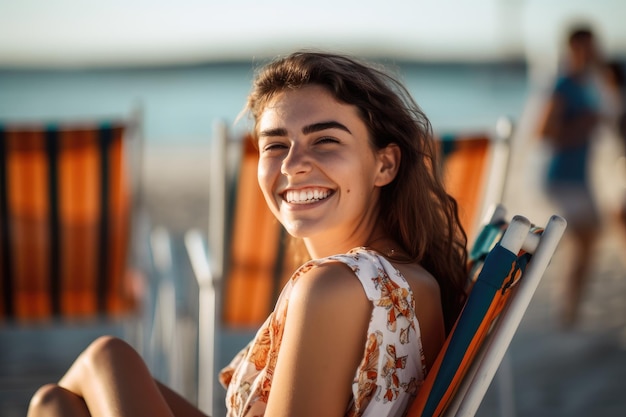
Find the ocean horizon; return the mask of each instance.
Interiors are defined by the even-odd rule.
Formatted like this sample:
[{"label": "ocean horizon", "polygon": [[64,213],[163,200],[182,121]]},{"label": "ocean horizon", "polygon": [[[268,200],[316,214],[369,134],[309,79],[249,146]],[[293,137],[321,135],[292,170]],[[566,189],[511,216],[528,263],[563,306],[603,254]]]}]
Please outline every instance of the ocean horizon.
[{"label": "ocean horizon", "polygon": [[[245,119],[233,126],[244,105],[255,70],[260,64],[253,62],[229,62],[192,65],[138,68],[73,69],[0,69],[0,122],[42,120],[46,121],[89,117],[93,118],[123,116],[139,105],[143,113],[143,129],[147,147],[165,145],[203,145],[210,140],[215,122],[221,120],[232,126],[233,131],[244,131],[247,127]],[[399,77],[430,120],[436,132],[464,130],[483,130],[492,128],[500,116],[507,116],[515,120],[520,119],[530,88],[526,65],[520,62],[506,63],[439,63],[405,62],[378,60]]]}]

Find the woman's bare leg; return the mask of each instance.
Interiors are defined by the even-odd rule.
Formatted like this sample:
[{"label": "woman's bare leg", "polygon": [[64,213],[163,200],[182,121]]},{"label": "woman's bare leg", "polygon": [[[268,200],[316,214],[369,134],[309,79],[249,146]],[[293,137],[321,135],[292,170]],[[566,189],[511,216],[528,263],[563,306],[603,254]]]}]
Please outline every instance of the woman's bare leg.
[{"label": "woman's bare leg", "polygon": [[63,415],[90,416],[133,416],[137,415],[206,417],[198,409],[177,393],[154,380],[139,354],[127,343],[117,338],[105,336],[96,340],[82,353],[57,385],[51,384],[41,388],[33,398],[29,411],[29,417]]},{"label": "woman's bare leg", "polygon": [[175,416],[194,417],[209,417],[199,410],[185,398],[170,388],[157,381],[158,386],[169,407],[173,411]]},{"label": "woman's bare leg", "polygon": [[104,416],[131,416],[144,415],[169,417],[173,415],[147,367],[138,353],[127,343],[117,338],[105,336],[94,341],[77,359],[59,383],[59,386],[68,390],[83,398],[91,415],[95,417]]}]

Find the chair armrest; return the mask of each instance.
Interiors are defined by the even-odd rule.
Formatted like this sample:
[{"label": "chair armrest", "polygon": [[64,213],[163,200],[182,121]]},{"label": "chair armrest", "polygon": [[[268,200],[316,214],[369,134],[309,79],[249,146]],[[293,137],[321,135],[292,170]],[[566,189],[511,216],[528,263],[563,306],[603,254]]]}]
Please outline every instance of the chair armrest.
[{"label": "chair armrest", "polygon": [[211,259],[204,236],[199,230],[193,229],[187,231],[184,238],[185,246],[199,289],[198,321],[198,406],[200,410],[213,416],[214,377],[215,371],[215,356],[217,316],[217,289],[221,279],[220,275],[215,274],[215,270],[211,263]]}]

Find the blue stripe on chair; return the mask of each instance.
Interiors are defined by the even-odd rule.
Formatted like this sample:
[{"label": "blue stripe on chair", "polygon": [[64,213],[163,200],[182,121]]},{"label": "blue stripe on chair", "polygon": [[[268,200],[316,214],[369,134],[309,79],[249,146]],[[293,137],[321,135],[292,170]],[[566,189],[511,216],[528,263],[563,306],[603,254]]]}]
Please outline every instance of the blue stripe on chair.
[{"label": "blue stripe on chair", "polygon": [[446,156],[450,154],[455,148],[457,143],[455,134],[442,134],[440,138],[441,148],[444,156]]},{"label": "blue stripe on chair", "polygon": [[4,309],[4,313],[6,317],[12,317],[14,313],[12,271],[12,262],[11,248],[9,243],[10,232],[10,228],[8,206],[8,193],[7,160],[7,155],[6,144],[7,136],[4,128],[0,125],[0,234],[1,232],[0,241],[2,253],[2,264],[0,267],[0,272],[4,278],[1,280],[2,284]]},{"label": "blue stripe on chair", "polygon": [[50,298],[53,315],[60,315],[61,311],[61,235],[59,205],[59,174],[58,170],[59,144],[60,135],[59,134],[58,126],[54,124],[46,125],[45,136],[45,143],[48,162],[48,181],[50,235]]},{"label": "blue stripe on chair", "polygon": [[514,253],[497,244],[487,257],[485,264],[466,303],[465,307],[459,319],[442,363],[443,364],[438,373],[429,397],[424,408],[424,415],[433,415],[443,395],[446,391],[454,377],[471,342],[486,313],[490,306],[495,295],[501,288],[504,281],[517,257]]},{"label": "blue stripe on chair", "polygon": [[493,224],[488,224],[483,227],[476,239],[474,244],[469,253],[469,259],[474,261],[484,259],[491,249],[494,244],[498,239],[499,235],[503,233],[503,222],[499,223]]},{"label": "blue stripe on chair", "polygon": [[98,237],[99,241],[99,258],[96,263],[98,270],[96,271],[97,283],[97,294],[98,311],[103,314],[107,308],[106,304],[108,291],[107,284],[108,271],[110,266],[108,261],[109,241],[108,231],[109,227],[110,179],[110,162],[109,153],[113,138],[114,129],[110,123],[104,123],[100,125],[98,138],[99,146],[101,178],[100,191],[100,206],[101,206]]}]

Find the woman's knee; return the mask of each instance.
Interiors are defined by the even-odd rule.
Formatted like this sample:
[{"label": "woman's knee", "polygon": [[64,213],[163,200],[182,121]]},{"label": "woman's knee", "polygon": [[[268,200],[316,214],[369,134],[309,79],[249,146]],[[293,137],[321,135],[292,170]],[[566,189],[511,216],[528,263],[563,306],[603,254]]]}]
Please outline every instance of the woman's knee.
[{"label": "woman's knee", "polygon": [[51,383],[43,386],[38,389],[30,400],[28,411],[28,416],[36,416],[43,415],[47,416],[56,415],[62,415],[62,413],[70,411],[76,412],[82,408],[82,401],[77,396],[56,384]]},{"label": "woman's knee", "polygon": [[97,369],[99,367],[104,366],[109,367],[120,361],[125,361],[129,358],[139,358],[139,354],[135,350],[135,349],[122,339],[112,336],[101,336],[93,342],[89,346],[84,353],[84,359],[89,367]]},{"label": "woman's knee", "polygon": [[38,409],[46,406],[58,401],[60,396],[63,389],[55,384],[46,384],[38,389],[32,397],[29,405],[29,409]]},{"label": "woman's knee", "polygon": [[134,350],[126,341],[115,336],[105,335],[99,337],[92,342],[86,350],[90,351],[94,354],[107,353],[113,351],[117,351]]}]

